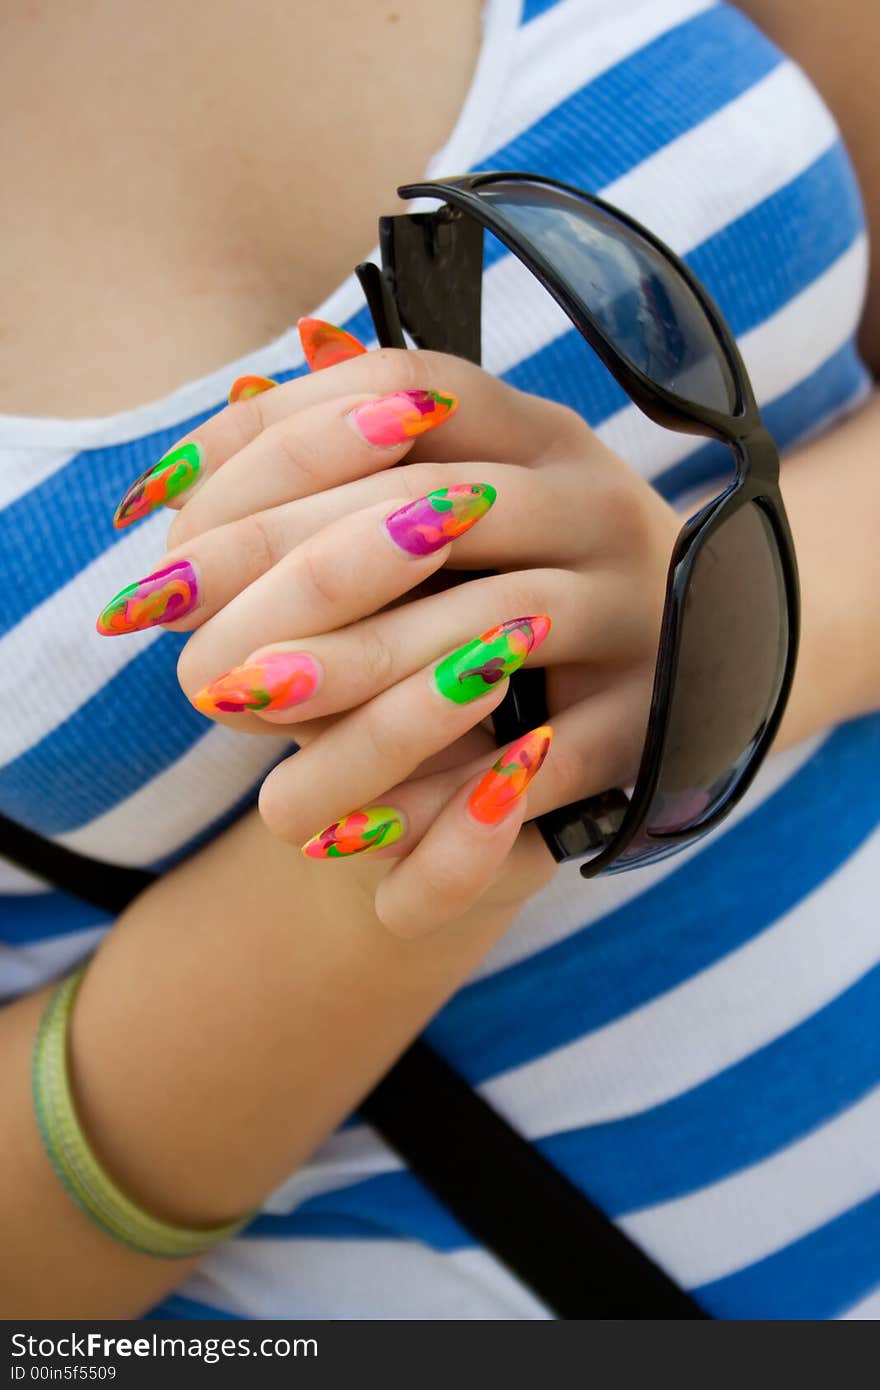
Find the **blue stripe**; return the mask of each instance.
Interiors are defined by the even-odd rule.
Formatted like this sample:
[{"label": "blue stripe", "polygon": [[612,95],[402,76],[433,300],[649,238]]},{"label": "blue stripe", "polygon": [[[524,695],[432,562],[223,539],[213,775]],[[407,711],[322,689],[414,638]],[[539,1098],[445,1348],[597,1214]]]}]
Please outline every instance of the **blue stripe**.
[{"label": "blue stripe", "polygon": [[[763,1160],[849,1107],[875,1086],[880,1072],[880,970],[879,966],[815,1015],[737,1064],[675,1099],[628,1118],[543,1137],[535,1147],[613,1217],[683,1196]],[[408,1171],[392,1171],[313,1198],[285,1217],[261,1217],[253,1234],[358,1239],[393,1235],[418,1239],[435,1248],[452,1249],[473,1241]]]},{"label": "blue stripe", "polygon": [[523,24],[527,23],[553,8],[560,0],[524,0],[521,19]]},{"label": "blue stripe", "polygon": [[[828,417],[853,401],[869,388],[871,379],[854,342],[849,341],[811,374],[788,391],[762,407],[762,416],[781,453],[794,446],[814,423]],[[710,442],[653,478],[651,483],[665,498],[672,500],[686,491],[708,483],[732,478],[734,465],[731,451],[717,440]]]},{"label": "blue stripe", "polygon": [[[701,245],[686,257],[721,305],[733,333],[739,337],[768,320],[798,294],[806,289],[855,243],[863,228],[857,194],[853,190],[850,167],[842,146],[838,143],[787,186]],[[504,379],[514,386],[576,409],[594,429],[629,403],[629,398],[573,327],[504,374]],[[789,225],[798,239],[790,253],[771,266],[764,248],[776,245]],[[805,397],[806,411],[800,422],[801,431],[820,416]],[[805,228],[817,222],[815,237]]]},{"label": "blue stripe", "polygon": [[0,944],[20,946],[58,936],[107,925],[113,920],[111,914],[59,890],[30,895],[0,895]]},{"label": "blue stripe", "polygon": [[[189,704],[176,682],[176,663],[187,634],[165,633],[136,656],[95,695],[37,745],[0,770],[0,803],[7,815],[50,836],[68,832],[105,813],[188,752],[213,726]],[[161,707],[156,703],[159,690],[162,694]],[[144,730],[155,731],[145,738]]]},{"label": "blue stripe", "polygon": [[880,1195],[869,1199],[778,1252],[742,1270],[694,1290],[696,1299],[713,1315],[728,1319],[745,1318],[815,1320],[834,1318],[871,1293],[880,1281]]},{"label": "blue stripe", "polygon": [[[182,436],[215,414],[225,402],[219,401],[215,406],[150,434],[110,446],[82,451],[38,485],[0,511],[0,553],[4,558],[4,601],[0,615],[0,638],[96,558],[119,542],[125,533],[114,530],[111,517],[128,484],[163,455]],[[305,373],[305,367],[295,372],[275,372],[280,382]],[[40,555],[40,566],[34,565],[34,554]]]},{"label": "blue stripe", "polygon": [[[428,1039],[475,1084],[528,1061],[605,1025],[710,966],[769,927],[836,871],[876,827],[880,813],[876,787],[880,737],[880,714],[846,724],[835,731],[809,761],[747,817],[705,844],[695,858],[631,901],[548,948],[461,990],[427,1029]],[[748,873],[748,894],[742,890],[742,874]],[[589,885],[583,884],[585,907],[589,902]]]},{"label": "blue stripe", "polygon": [[179,1294],[172,1294],[161,1303],[143,1315],[144,1320],[245,1320],[238,1315],[197,1301]]},{"label": "blue stripe", "polygon": [[[779,50],[739,12],[727,6],[711,9],[672,28],[594,78],[509,143],[492,152],[478,167],[486,169],[521,169],[555,176],[588,190],[599,191],[702,122],[764,78],[783,60]],[[504,252],[490,239],[487,243],[487,265]]]}]

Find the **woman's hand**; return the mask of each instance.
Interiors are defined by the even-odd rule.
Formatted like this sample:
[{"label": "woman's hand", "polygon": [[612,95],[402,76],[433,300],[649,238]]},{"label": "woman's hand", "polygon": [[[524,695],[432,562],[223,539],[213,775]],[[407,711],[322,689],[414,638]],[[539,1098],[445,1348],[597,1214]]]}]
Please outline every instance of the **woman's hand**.
[{"label": "woman's hand", "polygon": [[[668,562],[680,520],[654,491],[602,445],[574,413],[513,390],[463,361],[431,353],[379,351],[239,402],[210,420],[183,444],[196,446],[200,474],[171,530],[172,548],[151,580],[142,581],[153,620],[172,617],[162,587],[179,603],[176,630],[196,629],[178,669],[185,693],[209,716],[251,731],[284,725],[304,748],[269,773],[260,806],[269,828],[314,856],[336,857],[370,848],[372,858],[398,860],[378,885],[377,912],[400,934],[462,915],[493,882],[513,883],[520,852],[535,864],[536,830],[517,837],[527,798],[509,795],[535,773],[546,734],[517,749],[473,799],[498,751],[480,725],[504,696],[507,674],[524,659],[547,667],[549,704],[556,733],[551,752],[527,799],[530,816],[633,779],[644,739]],[[413,416],[401,392],[416,393],[417,426],[433,415],[443,426],[416,439],[393,430],[395,416]],[[499,570],[427,595],[423,587],[443,567],[460,571]],[[137,602],[124,594],[105,609],[104,626],[124,631]]]}]

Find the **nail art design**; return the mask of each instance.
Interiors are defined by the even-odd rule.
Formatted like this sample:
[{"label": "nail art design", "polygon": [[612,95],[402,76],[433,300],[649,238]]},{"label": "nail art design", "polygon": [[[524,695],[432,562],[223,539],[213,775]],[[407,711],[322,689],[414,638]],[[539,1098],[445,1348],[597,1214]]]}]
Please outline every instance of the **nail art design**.
[{"label": "nail art design", "polygon": [[439,693],[456,703],[463,704],[478,698],[520,667],[529,655],[543,641],[550,629],[551,621],[547,615],[534,615],[510,620],[489,630],[443,658],[434,671],[434,680]]},{"label": "nail art design", "polygon": [[315,318],[304,317],[298,320],[299,335],[308,366],[314,372],[337,364],[362,354],[368,350],[352,335],[332,324]]},{"label": "nail art design", "polygon": [[393,541],[409,554],[420,556],[431,554],[463,534],[485,515],[496,499],[496,490],[488,483],[454,485],[434,491],[405,505],[386,518],[385,526]]},{"label": "nail art design", "polygon": [[482,779],[468,799],[468,809],[476,820],[487,825],[497,824],[505,817],[539,770],[548,752],[553,735],[552,726],[544,725],[531,731],[509,747]]},{"label": "nail art design", "polygon": [[273,379],[259,375],[247,374],[239,377],[234,381],[229,391],[228,402],[231,404],[241,400],[247,399],[276,387],[278,383]]},{"label": "nail art design", "polygon": [[425,390],[416,390],[395,393],[361,404],[349,412],[348,418],[359,434],[371,444],[380,447],[395,447],[444,423],[457,410],[458,400],[454,395]]},{"label": "nail art design", "polygon": [[195,571],[190,561],[179,561],[124,588],[110,601],[99,616],[96,626],[99,633],[106,636],[119,635],[152,627],[158,624],[171,622],[184,616],[194,608],[198,600],[198,585]]},{"label": "nail art design", "polygon": [[316,660],[304,651],[277,651],[247,661],[215,679],[193,697],[192,703],[204,713],[282,710],[304,702],[316,693],[321,677],[321,669]]},{"label": "nail art design", "polygon": [[302,848],[303,855],[316,859],[337,858],[365,852],[395,843],[404,833],[404,825],[401,813],[390,807],[375,806],[365,808],[350,814],[313,837]]},{"label": "nail art design", "polygon": [[204,463],[204,451],[198,441],[190,441],[175,448],[137,478],[125,494],[114,515],[114,527],[122,529],[146,516],[156,508],[189,488],[196,479]]}]

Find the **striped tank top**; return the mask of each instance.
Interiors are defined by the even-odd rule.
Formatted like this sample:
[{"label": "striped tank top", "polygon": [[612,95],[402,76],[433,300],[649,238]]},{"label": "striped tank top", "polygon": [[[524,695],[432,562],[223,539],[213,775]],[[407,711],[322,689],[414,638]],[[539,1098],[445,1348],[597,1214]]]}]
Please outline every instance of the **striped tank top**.
[{"label": "striped tank top", "polygon": [[[770,760],[730,820],[682,856],[646,869],[586,883],[569,864],[527,905],[497,948],[426,1029],[429,1042],[710,1312],[721,1319],[880,1317],[880,803],[880,715],[850,722]],[[435,177],[483,168],[519,168],[556,176],[602,194],[660,233],[707,284],[735,331],[769,428],[784,451],[862,405],[872,384],[853,343],[866,289],[866,233],[858,186],[834,119],[804,74],[732,5],[698,0],[489,0],[478,67],[454,133],[427,171]],[[93,634],[93,614],[128,575],[148,572],[164,545],[165,516],[118,534],[108,520],[127,483],[223,403],[231,379],[245,371],[287,379],[306,370],[294,327],[278,340],[150,405],[90,421],[0,417],[0,545],[4,600],[0,614],[0,811],[63,845],[105,861],[162,870],[189,855],[252,804],[267,763],[266,742],[207,724],[179,692],[174,672],[183,637],[154,629],[116,644]],[[213,1253],[158,1311],[159,1316],[544,1319],[549,1312],[452,1218],[356,1114],[273,1194],[246,1232]],[[511,384],[574,407],[615,451],[677,504],[728,473],[724,447],[661,430],[638,413],[550,300],[503,248],[488,244],[484,302],[484,365]],[[0,865],[0,997],[9,999],[64,971],[92,951],[110,924],[107,916],[8,865]],[[371,342],[371,327],[353,278],[313,311]],[[45,681],[45,650],[53,651],[53,680]]]}]

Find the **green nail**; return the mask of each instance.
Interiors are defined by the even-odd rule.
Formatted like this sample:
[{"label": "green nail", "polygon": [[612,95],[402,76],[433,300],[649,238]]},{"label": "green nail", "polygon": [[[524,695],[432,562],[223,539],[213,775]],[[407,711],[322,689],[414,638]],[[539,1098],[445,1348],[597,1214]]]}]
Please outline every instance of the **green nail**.
[{"label": "green nail", "polygon": [[489,630],[443,658],[434,671],[435,686],[442,695],[458,704],[464,704],[480,697],[520,667],[528,656],[549,632],[550,619],[543,615],[510,620]]}]

